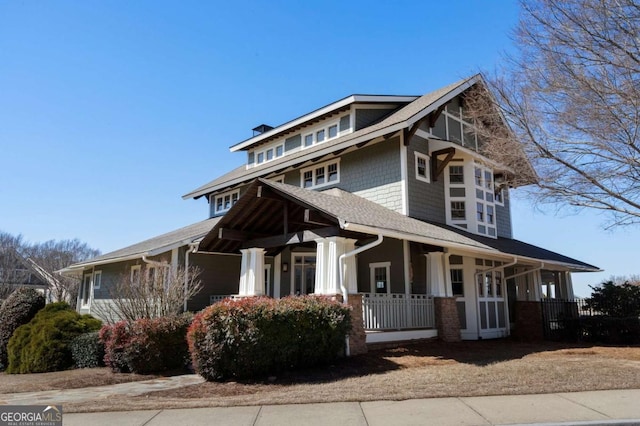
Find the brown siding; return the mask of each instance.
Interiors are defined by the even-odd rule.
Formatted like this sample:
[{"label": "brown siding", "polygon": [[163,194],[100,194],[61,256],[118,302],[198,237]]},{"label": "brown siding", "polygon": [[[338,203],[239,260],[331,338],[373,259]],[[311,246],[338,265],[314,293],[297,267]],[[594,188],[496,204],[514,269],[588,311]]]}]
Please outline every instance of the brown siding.
[{"label": "brown siding", "polygon": [[203,289],[188,302],[188,310],[193,311],[198,311],[209,305],[211,295],[229,295],[238,294],[239,286],[241,255],[220,255],[190,254],[190,264],[197,267],[201,270],[200,278],[203,284]]}]

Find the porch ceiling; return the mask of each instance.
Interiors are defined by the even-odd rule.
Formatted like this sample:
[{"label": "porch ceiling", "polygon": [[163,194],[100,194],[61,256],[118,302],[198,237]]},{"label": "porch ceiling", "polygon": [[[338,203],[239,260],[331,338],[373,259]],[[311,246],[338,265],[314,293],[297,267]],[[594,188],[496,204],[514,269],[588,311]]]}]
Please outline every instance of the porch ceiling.
[{"label": "porch ceiling", "polygon": [[307,243],[323,237],[340,236],[357,239],[368,238],[370,235],[341,230],[338,218],[270,187],[257,180],[247,190],[238,201],[203,239],[198,246],[200,251],[224,253],[237,253],[242,248],[261,247],[266,249],[269,255],[277,254],[287,245]]}]

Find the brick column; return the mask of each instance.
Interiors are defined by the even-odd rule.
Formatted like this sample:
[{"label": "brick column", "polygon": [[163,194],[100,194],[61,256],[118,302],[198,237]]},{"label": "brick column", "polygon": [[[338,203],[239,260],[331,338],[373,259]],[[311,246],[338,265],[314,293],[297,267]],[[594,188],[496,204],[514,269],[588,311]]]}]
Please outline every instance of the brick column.
[{"label": "brick column", "polygon": [[[352,322],[351,330],[349,334],[349,352],[351,356],[367,353],[366,336],[364,325],[362,306],[362,294],[348,294],[348,304],[351,308],[351,324]],[[337,294],[333,297],[342,303],[343,299],[341,294]]]},{"label": "brick column", "polygon": [[457,342],[461,340],[460,325],[456,303],[456,298],[452,297],[434,297],[435,319],[438,332],[438,337],[445,342]]},{"label": "brick column", "polygon": [[515,338],[526,341],[539,341],[544,339],[542,317],[541,302],[535,301],[516,301],[515,306],[515,329],[512,330],[512,334]]}]

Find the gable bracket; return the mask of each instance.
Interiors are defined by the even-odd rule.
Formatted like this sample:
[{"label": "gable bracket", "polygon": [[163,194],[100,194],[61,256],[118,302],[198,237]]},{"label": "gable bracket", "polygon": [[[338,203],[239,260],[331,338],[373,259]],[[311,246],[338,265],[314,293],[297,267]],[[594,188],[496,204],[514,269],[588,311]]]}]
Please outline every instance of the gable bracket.
[{"label": "gable bracket", "polygon": [[411,129],[406,128],[405,130],[404,139],[404,145],[407,146],[409,145],[411,140],[422,123],[427,120],[430,116],[430,114],[429,114],[415,122],[411,128]]},{"label": "gable bracket", "polygon": [[437,110],[433,111],[429,114],[428,113],[429,121],[429,125],[431,128],[435,127],[436,122],[439,117],[444,110],[447,104],[446,103],[437,108]]},{"label": "gable bracket", "polygon": [[[436,151],[431,153],[431,161],[432,181],[435,182],[440,175],[444,172],[444,170],[448,164],[453,158],[455,154],[455,148],[451,147]],[[438,157],[446,154],[446,156],[439,165],[438,163]]]}]

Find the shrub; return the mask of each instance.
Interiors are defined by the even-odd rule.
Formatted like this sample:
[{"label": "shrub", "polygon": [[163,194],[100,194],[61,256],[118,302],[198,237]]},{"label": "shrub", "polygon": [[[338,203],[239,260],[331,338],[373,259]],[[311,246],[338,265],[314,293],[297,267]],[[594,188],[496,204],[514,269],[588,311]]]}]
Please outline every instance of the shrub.
[{"label": "shrub", "polygon": [[0,370],[5,369],[8,363],[7,346],[10,338],[18,327],[29,322],[36,314],[41,309],[45,306],[45,299],[42,294],[33,289],[21,288],[14,291],[0,306]]},{"label": "shrub", "polygon": [[8,344],[9,361],[7,371],[9,373],[34,373],[64,370],[73,366],[70,344],[75,337],[86,332],[97,331],[101,325],[100,321],[88,315],[81,315],[71,309],[66,302],[57,302],[48,305],[37,313],[29,323],[21,326],[15,331]]},{"label": "shrub", "polygon": [[250,298],[239,300],[227,300],[208,307],[195,317],[187,335],[194,369],[207,380],[222,380],[232,377],[241,378],[254,377],[279,371],[322,364],[334,360],[344,348],[344,339],[350,329],[350,308],[336,301],[317,296],[302,296],[276,300],[267,298]]},{"label": "shrub", "polygon": [[105,353],[103,344],[99,337],[99,332],[95,331],[94,332],[86,333],[79,335],[71,341],[70,346],[72,357],[74,364],[77,368],[91,368],[104,366],[103,358]]},{"label": "shrub", "polygon": [[605,316],[619,318],[637,318],[640,314],[640,286],[625,283],[621,285],[616,285],[613,281],[604,282],[598,287],[592,287],[592,296],[586,299],[587,307],[601,313]]},{"label": "shrub", "polygon": [[188,346],[186,342],[186,333],[191,321],[191,315],[163,317],[151,319],[140,319],[130,323],[122,321],[111,326],[106,325],[101,329],[100,336],[105,345],[105,362],[113,371],[122,372],[133,372],[143,374],[171,370],[185,367],[189,358]]}]

